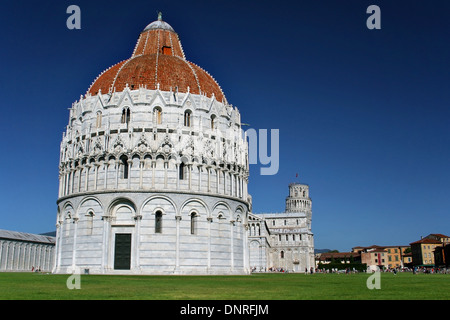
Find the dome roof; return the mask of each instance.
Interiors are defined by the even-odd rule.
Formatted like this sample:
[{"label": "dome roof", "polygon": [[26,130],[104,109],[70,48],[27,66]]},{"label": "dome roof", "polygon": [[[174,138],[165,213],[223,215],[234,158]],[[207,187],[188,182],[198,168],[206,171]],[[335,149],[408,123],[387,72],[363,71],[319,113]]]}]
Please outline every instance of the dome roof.
[{"label": "dome roof", "polygon": [[226,100],[221,88],[212,76],[202,68],[193,63],[186,60],[179,38],[172,27],[161,19],[159,14],[158,20],[151,23],[141,32],[133,53],[130,58],[112,66],[99,75],[88,90],[88,94],[95,95],[101,90],[102,93],[121,91],[127,86],[132,89],[136,89],[142,86],[148,89],[159,89],[165,91],[190,92],[196,94],[203,94],[209,97],[213,96],[219,101]]},{"label": "dome roof", "polygon": [[153,22],[148,25],[147,26],[144,30],[145,31],[152,29],[163,29],[175,32],[173,28],[167,23],[159,19],[161,18],[159,16],[158,20]]}]

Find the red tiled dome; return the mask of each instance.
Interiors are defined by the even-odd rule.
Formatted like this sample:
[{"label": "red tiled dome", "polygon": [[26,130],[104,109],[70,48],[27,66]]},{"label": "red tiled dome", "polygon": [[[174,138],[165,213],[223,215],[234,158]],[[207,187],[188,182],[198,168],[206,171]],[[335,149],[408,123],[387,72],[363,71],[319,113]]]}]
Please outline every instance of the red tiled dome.
[{"label": "red tiled dome", "polygon": [[130,58],[114,65],[98,76],[87,92],[94,96],[100,91],[104,93],[123,90],[128,85],[132,90],[143,86],[149,89],[158,89],[166,91],[190,92],[196,94],[204,94],[209,97],[214,96],[219,102],[226,99],[220,87],[210,74],[198,66],[186,60],[178,36],[170,25],[160,19],[148,25],[140,35],[133,53]]}]

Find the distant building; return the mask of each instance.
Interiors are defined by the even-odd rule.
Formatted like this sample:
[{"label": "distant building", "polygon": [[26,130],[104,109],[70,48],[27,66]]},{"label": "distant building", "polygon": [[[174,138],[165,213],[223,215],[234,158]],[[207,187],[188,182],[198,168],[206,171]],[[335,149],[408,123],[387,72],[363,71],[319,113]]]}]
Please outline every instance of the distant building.
[{"label": "distant building", "polygon": [[54,266],[55,250],[55,237],[45,235],[41,235],[5,230],[0,230],[0,271],[32,271],[39,270],[45,272],[50,272]]},{"label": "distant building", "polygon": [[319,263],[326,264],[332,263],[334,262],[338,262],[342,264],[356,263],[360,263],[361,261],[361,254],[356,252],[325,252],[327,253],[322,253],[316,254],[316,264],[318,265]]},{"label": "distant building", "polygon": [[423,239],[410,243],[411,247],[412,255],[412,262],[414,266],[434,266],[435,263],[434,258],[434,251],[436,247],[440,247],[443,245],[440,241],[427,238],[423,238]]},{"label": "distant building", "polygon": [[427,236],[423,238],[426,238],[431,239],[439,241],[444,245],[450,244],[450,237],[442,234],[430,234]]},{"label": "distant building", "polygon": [[405,252],[410,246],[382,246],[374,245],[367,247],[356,247],[352,248],[352,252],[361,254],[361,263],[366,263],[369,270],[374,271],[385,269],[404,267],[404,258]]},{"label": "distant building", "polygon": [[428,267],[435,266],[435,251],[437,250],[439,258],[444,259],[440,262],[444,263],[445,257],[439,255],[446,252],[442,249],[447,245],[450,244],[450,237],[442,234],[429,234],[428,236],[424,237],[417,241],[410,243],[411,247],[412,255],[412,264],[415,266],[423,266]]},{"label": "distant building", "polygon": [[309,195],[309,186],[305,184],[295,183],[289,184],[289,194],[286,200],[286,210],[282,213],[271,213],[249,214],[249,227],[250,265],[253,270],[261,271],[274,270],[283,270],[293,272],[304,272],[315,267],[314,256],[314,243],[313,234],[311,230],[312,205],[312,201]]},{"label": "distant building", "polygon": [[450,265],[450,261],[449,263],[450,257],[450,244],[446,244],[446,245],[441,247],[441,246],[436,247],[434,252],[435,266],[437,267],[441,267],[448,268]]}]

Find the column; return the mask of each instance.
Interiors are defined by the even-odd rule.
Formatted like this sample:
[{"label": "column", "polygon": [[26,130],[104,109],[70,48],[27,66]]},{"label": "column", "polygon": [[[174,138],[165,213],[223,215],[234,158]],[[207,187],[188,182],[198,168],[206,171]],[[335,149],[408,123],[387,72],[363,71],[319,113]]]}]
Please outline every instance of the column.
[{"label": "column", "polygon": [[61,197],[62,195],[62,185],[63,177],[60,173],[59,178],[59,186],[58,193],[58,197]]},{"label": "column", "polygon": [[127,161],[128,171],[127,184],[127,188],[130,189],[131,187],[131,175],[132,177],[131,173],[132,161],[133,163],[132,159],[128,159]]},{"label": "column", "polygon": [[167,173],[168,165],[168,161],[165,160],[164,163],[164,188],[167,188]]},{"label": "column", "polygon": [[96,162],[94,165],[95,170],[94,175],[95,175],[94,178],[94,190],[97,190],[97,185],[98,175],[98,171],[100,164]]},{"label": "column", "polygon": [[140,159],[140,163],[139,161],[140,166],[140,170],[139,185],[139,189],[143,189],[143,170],[145,163],[145,159]]},{"label": "column", "polygon": [[132,257],[134,257],[133,261],[131,268],[136,270],[140,270],[140,224],[142,219],[142,215],[137,215],[134,217],[135,223],[135,234],[134,238],[135,238],[134,242],[134,246],[132,249]]},{"label": "column", "polygon": [[55,262],[56,264],[56,271],[60,269],[61,263],[62,246],[63,244],[62,240],[63,234],[63,228],[64,226],[63,221],[59,221],[56,226],[57,228],[57,234],[56,232],[57,239],[56,244],[57,250],[56,252],[57,258]]},{"label": "column", "polygon": [[210,190],[210,168],[208,165],[207,169],[208,175],[208,177],[207,182],[208,180],[207,187],[207,191],[209,194]]},{"label": "column", "polygon": [[244,250],[243,254],[244,264],[243,262],[244,268],[244,270],[249,273],[250,272],[249,263],[249,256],[248,237],[248,223],[245,223],[244,226],[244,232],[242,242],[243,240],[243,250]]},{"label": "column", "polygon": [[115,189],[119,188],[118,187],[119,171],[119,160],[116,159],[115,162]]},{"label": "column", "polygon": [[155,173],[156,161],[154,160],[153,159],[151,164],[152,168],[152,187],[154,190],[155,186]]},{"label": "column", "polygon": [[85,188],[84,190],[85,192],[88,191],[89,177],[90,172],[89,171],[91,170],[89,170],[91,166],[88,164],[86,164],[85,167]]},{"label": "column", "polygon": [[175,270],[178,270],[179,268],[179,257],[180,239],[180,226],[181,216],[177,215],[176,217],[175,215],[176,221],[176,261]]},{"label": "column", "polygon": [[198,166],[198,190],[200,193],[201,189],[201,178],[202,166],[200,163]]},{"label": "column", "polygon": [[69,169],[67,176],[68,175],[67,179],[66,194],[67,195],[69,195],[71,192],[72,176],[72,171],[73,173],[72,169]]},{"label": "column", "polygon": [[108,161],[105,160],[104,163],[104,188],[106,191],[107,187],[108,172],[108,168],[109,164]]},{"label": "column", "polygon": [[225,196],[227,194],[227,190],[226,186],[227,182],[226,175],[227,177],[227,171],[224,170],[223,173],[224,171],[224,192]]},{"label": "column", "polygon": [[76,261],[77,243],[77,236],[78,218],[73,217],[74,229],[73,241],[72,254],[72,272],[75,272],[76,265]]},{"label": "column", "polygon": [[178,191],[179,187],[179,179],[180,181],[179,177],[180,173],[179,175],[179,165],[177,162],[176,167],[176,188]]},{"label": "column", "polygon": [[234,222],[235,222],[234,220],[230,220],[230,256],[231,254],[230,260],[231,258],[230,263],[231,271],[234,271]]},{"label": "column", "polygon": [[216,172],[216,192],[218,195],[219,191],[219,179],[220,181],[219,177],[220,173],[219,175],[219,169],[217,166],[215,170]]},{"label": "column", "polygon": [[108,255],[111,250],[110,249],[109,239],[110,227],[111,216],[104,215],[106,216],[102,216],[103,224],[103,230],[102,239],[103,237],[102,246],[102,263],[101,268],[103,273],[109,268],[108,261]]},{"label": "column", "polygon": [[188,164],[187,166],[188,174],[188,190],[191,190],[191,182],[192,178],[191,180],[192,170],[192,164]]},{"label": "column", "polygon": [[82,168],[80,164],[77,168],[78,170],[77,169],[78,175],[77,191],[79,193],[81,190],[81,178]]},{"label": "column", "polygon": [[210,270],[211,266],[211,229],[212,221],[213,221],[212,217],[207,217],[208,225],[208,248],[207,261],[207,265],[208,271]]}]

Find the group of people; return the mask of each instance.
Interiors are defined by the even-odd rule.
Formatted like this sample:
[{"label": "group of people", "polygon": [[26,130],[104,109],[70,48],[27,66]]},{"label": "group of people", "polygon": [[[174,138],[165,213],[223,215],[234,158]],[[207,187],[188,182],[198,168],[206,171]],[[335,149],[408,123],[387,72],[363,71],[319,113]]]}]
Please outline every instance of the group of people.
[{"label": "group of people", "polygon": [[[399,272],[413,272],[413,274],[422,273],[443,273],[445,274],[450,273],[450,269],[444,268],[414,267],[412,268],[405,267],[401,268],[396,268],[380,269],[375,271],[384,272],[391,272],[395,274]],[[310,267],[309,269],[305,267],[304,274],[323,273],[346,273],[344,274],[358,273],[359,271],[354,268],[350,268],[340,269],[336,268],[328,269],[322,268],[322,269]],[[263,268],[252,267],[251,272],[274,272],[287,273],[291,271],[280,267],[279,268],[271,267],[267,269]],[[371,272],[368,269],[367,272]]]},{"label": "group of people", "polygon": [[450,273],[450,269],[445,268],[425,267],[414,267],[412,271],[413,271],[413,274],[422,273],[428,273],[432,274],[437,273],[445,274]]}]

